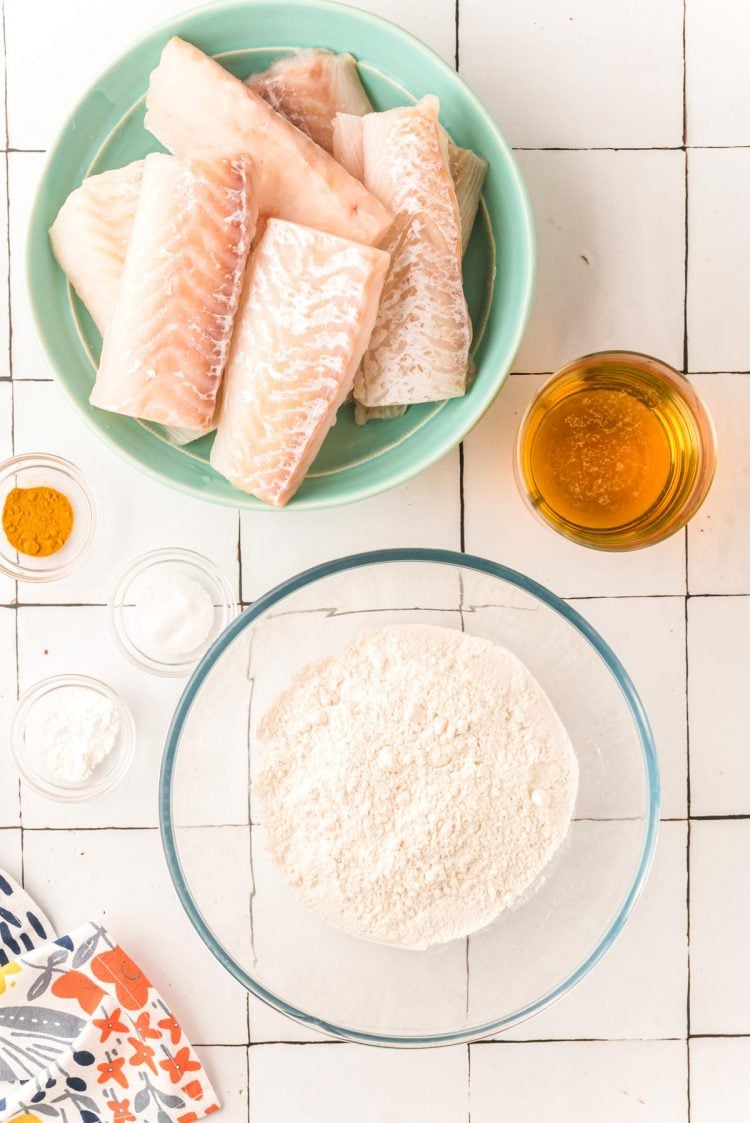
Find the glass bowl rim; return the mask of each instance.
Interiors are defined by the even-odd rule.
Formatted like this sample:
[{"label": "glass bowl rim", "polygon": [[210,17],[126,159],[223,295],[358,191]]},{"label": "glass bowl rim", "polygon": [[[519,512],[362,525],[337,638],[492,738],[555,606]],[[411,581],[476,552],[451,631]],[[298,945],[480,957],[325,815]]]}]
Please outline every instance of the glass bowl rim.
[{"label": "glass bowl rim", "polygon": [[220,636],[237,615],[238,602],[230,582],[224,570],[209,557],[192,549],[179,547],[160,547],[137,555],[119,572],[111,586],[107,602],[107,616],[111,634],[119,650],[134,666],[156,676],[168,678],[186,677],[197,664],[200,658],[170,662],[140,656],[139,650],[119,620],[118,611],[122,606],[122,599],[132,581],[162,563],[172,561],[177,564],[190,565],[212,581],[215,588],[222,596],[222,608],[225,615],[225,621]]},{"label": "glass bowl rim", "polygon": [[[417,1048],[463,1043],[492,1036],[544,1010],[577,985],[599,962],[624,927],[641,892],[652,863],[658,830],[660,799],[660,773],[652,731],[643,704],[624,666],[598,632],[572,607],[540,583],[507,566],[477,556],[444,549],[398,548],[357,553],[311,567],[270,589],[233,620],[207,651],[194,671],[178,703],[166,737],[159,782],[159,814],[161,838],[170,877],[189,920],[213,955],[245,989],[279,1012],[319,1032],[359,1044]],[[171,801],[176,759],[183,727],[196,697],[218,659],[241,632],[287,595],[329,576],[363,567],[402,562],[423,562],[469,569],[508,582],[539,600],[575,628],[603,660],[624,697],[640,740],[646,784],[645,830],[638,867],[618,911],[593,950],[564,980],[530,1003],[514,1012],[471,1029],[420,1035],[399,1036],[340,1027],[305,1012],[278,997],[249,975],[225,949],[204,919],[185,878],[178,853]]]},{"label": "glass bowl rim", "polygon": [[90,556],[99,539],[102,518],[101,505],[97,491],[75,464],[66,458],[53,453],[32,452],[13,455],[0,463],[0,482],[19,470],[32,469],[37,465],[56,471],[68,478],[79,488],[86,501],[90,523],[88,533],[76,553],[65,562],[49,568],[36,570],[27,568],[22,563],[9,561],[0,553],[0,572],[18,581],[30,583],[41,583],[54,581],[69,576]]},{"label": "glass bowl rim", "polygon": [[[23,782],[39,795],[63,803],[79,803],[102,795],[116,787],[128,773],[135,757],[136,733],[135,724],[131,710],[119,693],[103,681],[88,675],[64,673],[37,680],[19,698],[12,710],[10,725],[10,738],[12,755]],[[121,745],[117,753],[118,758],[111,770],[97,782],[85,781],[77,787],[68,788],[50,781],[39,780],[32,772],[25,761],[22,750],[26,721],[32,708],[42,697],[64,686],[81,686],[109,699],[117,708],[121,718]]]}]

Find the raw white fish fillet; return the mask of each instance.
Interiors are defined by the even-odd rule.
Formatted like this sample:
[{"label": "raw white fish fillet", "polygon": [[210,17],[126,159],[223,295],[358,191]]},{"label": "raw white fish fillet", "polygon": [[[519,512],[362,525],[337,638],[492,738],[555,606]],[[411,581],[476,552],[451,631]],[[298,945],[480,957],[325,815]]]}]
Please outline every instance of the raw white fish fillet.
[{"label": "raw white fish fillet", "polygon": [[199,439],[209,433],[215,430],[216,424],[213,419],[205,428],[199,429],[191,429],[173,426],[165,426],[165,432],[170,442],[178,447],[183,447]]},{"label": "raw white fish fillet", "polygon": [[72,285],[87,308],[99,331],[103,334],[113,309],[132,228],[141,185],[143,161],[139,160],[126,166],[89,177],[64,202],[50,230],[51,245],[56,258]]},{"label": "raw white fish fillet", "polygon": [[255,229],[256,211],[250,184],[250,163],[243,157],[182,161],[164,154],[151,154],[144,162],[142,187],[117,299],[104,340],[99,370],[90,401],[97,407],[169,425],[199,430],[210,424],[227,355],[249,247]]},{"label": "raw white fish fillet", "polygon": [[333,129],[332,149],[334,157],[351,175],[360,180],[364,181],[363,120],[362,116],[339,112],[334,120]]},{"label": "raw white fish fillet", "polygon": [[447,135],[438,123],[439,103],[437,98],[429,95],[412,107],[397,108],[386,112],[369,114],[362,118],[363,134],[364,184],[394,213],[424,213],[435,222],[451,248],[460,256],[461,244],[460,219],[455,190],[449,168]]},{"label": "raw white fish fillet", "polygon": [[[470,150],[455,145],[441,127],[441,131],[447,140],[448,162],[455,189],[460,221],[463,253],[468,246],[488,169],[488,162]],[[364,179],[363,120],[361,116],[339,113],[334,121],[333,134],[333,155],[355,178]]]},{"label": "raw white fish fillet", "polygon": [[278,216],[367,244],[379,243],[393,219],[387,209],[320,147],[267,104],[265,100],[197,48],[178,38],[172,38],[165,47],[158,67],[152,72],[147,97],[146,127],[174,154],[183,158],[245,153],[254,161],[253,185],[260,214]]},{"label": "raw white fish fillet", "polygon": [[487,161],[475,154],[472,150],[461,148],[451,143],[449,147],[449,165],[455,188],[460,218],[463,253],[468,247],[488,169]]},{"label": "raw white fish fillet", "polygon": [[362,146],[365,183],[398,216],[382,246],[391,254],[391,263],[372,336],[355,381],[355,398],[366,407],[402,406],[464,395],[472,330],[463,290],[461,264],[461,227],[456,195],[448,164],[447,138],[438,124],[438,100],[427,97],[413,107],[370,114],[362,118]]},{"label": "raw white fish fillet", "polygon": [[363,425],[372,420],[390,420],[398,418],[404,415],[408,407],[404,405],[393,404],[393,405],[381,407],[370,407],[364,406],[360,403],[355,401],[354,410],[355,423],[358,425]]},{"label": "raw white fish fillet", "polygon": [[460,265],[435,222],[426,215],[401,213],[382,247],[391,254],[391,264],[383,291],[374,330],[355,380],[355,399],[367,407],[387,407],[441,400],[465,394],[471,333],[463,295]]},{"label": "raw white fish fillet", "polygon": [[249,264],[224,381],[221,416],[210,463],[236,487],[276,506],[284,506],[300,485],[349,391],[372,329],[389,260],[386,252],[281,220],[271,218]]},{"label": "raw white fish fillet", "polygon": [[246,83],[270,105],[329,153],[333,152],[333,121],[338,112],[361,115],[373,110],[360,80],[355,59],[348,53],[337,54],[324,49],[310,48],[280,59],[264,72],[247,77]]}]

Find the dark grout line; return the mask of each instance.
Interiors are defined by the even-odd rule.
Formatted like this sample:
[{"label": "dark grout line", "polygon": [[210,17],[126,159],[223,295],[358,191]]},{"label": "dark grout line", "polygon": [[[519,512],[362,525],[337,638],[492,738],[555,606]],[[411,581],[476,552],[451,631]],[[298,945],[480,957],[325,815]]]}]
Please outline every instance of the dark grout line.
[{"label": "dark grout line", "polygon": [[471,1123],[471,1043],[467,1043],[467,1123]]},{"label": "dark grout line", "polygon": [[[15,390],[13,382],[13,322],[11,294],[10,181],[10,163],[7,149],[3,156],[5,167],[6,191],[5,204],[6,224],[7,290],[8,356],[8,376],[10,387],[11,452],[15,456],[16,448],[15,411]],[[15,684],[16,699],[20,698],[20,671],[18,614],[19,582],[13,580],[14,602],[12,606],[14,614]],[[18,825],[20,830],[20,884],[25,887],[25,860],[22,787],[19,775],[17,782]],[[8,87],[7,65],[4,69],[4,77],[2,93],[6,128],[6,145],[9,140]],[[0,32],[4,57],[7,61],[7,38],[5,0],[0,11]]]},{"label": "dark grout line", "polygon": [[[469,1088],[472,1069],[470,1061],[473,1049],[488,1048],[492,1049],[498,1046],[579,1046],[579,1044],[595,1044],[595,1046],[609,1046],[609,1044],[628,1044],[632,1042],[691,1041],[742,1041],[750,1039],[749,1033],[690,1033],[688,1037],[678,1038],[486,1038],[481,1041],[467,1041],[466,1045],[469,1055]],[[231,1042],[223,1041],[193,1041],[194,1049],[262,1049],[266,1046],[309,1046],[323,1048],[330,1046],[356,1046],[360,1042],[333,1038],[325,1038],[320,1041],[303,1041],[279,1038],[272,1041],[251,1041],[249,1045],[242,1041]]]},{"label": "dark grout line", "polygon": [[17,607],[25,609],[70,608],[86,608],[90,607],[103,608],[107,607],[106,602],[18,602]]},{"label": "dark grout line", "polygon": [[[29,826],[23,827],[24,832],[39,833],[47,832],[52,833],[91,833],[107,831],[150,831],[157,832],[161,829],[158,825],[150,826],[67,826],[43,826],[39,827]],[[222,826],[225,824],[218,824],[215,826]]]},{"label": "dark grout line", "polygon": [[335,1039],[332,1038],[319,1041],[299,1040],[278,1040],[251,1042],[248,1048],[253,1049],[262,1048],[266,1046],[312,1046],[314,1047],[350,1045],[359,1043],[342,1039]]},{"label": "dark grout line", "polygon": [[718,1039],[720,1040],[725,1039],[729,1040],[738,1039],[746,1039],[750,1038],[750,1032],[739,1032],[735,1033],[704,1033],[690,1034],[687,1040]]},{"label": "dark grout line", "polygon": [[[750,148],[750,144],[720,144],[716,145],[704,144],[684,144],[662,145],[628,146],[624,145],[562,146],[534,146],[512,145],[513,151],[522,152],[646,152],[714,151],[726,151],[745,150]],[[37,154],[46,155],[48,148],[0,147],[0,153],[7,155],[28,155]],[[458,60],[458,49],[455,50],[454,59]],[[457,13],[459,8],[459,0],[455,3]],[[454,68],[459,69],[457,60]]]},{"label": "dark grout line", "polygon": [[[663,1037],[572,1037],[515,1039],[511,1038],[499,1038],[479,1040],[465,1043],[470,1056],[472,1050],[479,1047],[490,1047],[509,1045],[565,1044],[592,1044],[670,1042],[684,1042],[700,1040],[750,1040],[750,1032],[738,1032],[736,1033],[703,1033],[691,1034],[687,1037],[667,1036]],[[283,1039],[253,1042],[249,1046],[244,1042],[229,1043],[225,1042],[198,1041],[192,1042],[195,1048],[255,1049],[267,1046],[309,1046],[350,1045],[358,1043],[343,1039],[328,1038],[319,1041]],[[469,1078],[471,1068],[469,1059]]]},{"label": "dark grout line", "polygon": [[690,145],[685,143],[672,145],[632,146],[608,146],[604,145],[594,146],[528,146],[512,145],[513,151],[518,152],[618,152],[653,152],[718,151],[726,151],[745,150],[750,148],[750,144],[722,145]]},{"label": "dark grout line", "polygon": [[242,550],[242,531],[241,512],[239,509],[237,512],[238,521],[237,542],[238,581],[238,603],[241,603],[242,597],[242,583],[243,573]]},{"label": "dark grout line", "polygon": [[460,67],[459,31],[460,29],[460,0],[455,0],[454,18],[455,34],[455,44],[454,63],[456,71],[459,71]]},{"label": "dark grout line", "polygon": [[687,147],[687,103],[686,99],[687,83],[686,24],[687,26],[687,5],[686,0],[683,0],[682,23],[682,133],[682,141],[683,147]]},{"label": "dark grout line", "polygon": [[569,1037],[526,1039],[496,1038],[471,1042],[471,1048],[484,1047],[493,1047],[507,1045],[569,1044],[596,1044],[605,1045],[613,1043],[678,1042],[687,1041],[686,1037],[666,1036],[668,1037]]},{"label": "dark grout line", "polygon": [[512,146],[513,151],[519,152],[648,152],[652,151],[669,152],[678,152],[686,150],[684,144],[677,145],[627,146],[608,146],[604,145],[586,146]]},{"label": "dark grout line", "polygon": [[[690,901],[691,809],[689,667],[689,616],[688,605],[690,593],[689,578],[689,534],[686,526],[684,533],[685,596],[684,608],[685,642],[685,713],[686,735],[686,798],[688,818],[687,829],[686,864],[686,914],[685,925],[687,964],[686,995],[686,1028],[688,1040],[686,1044],[686,1089],[687,1123],[691,1123],[691,1081],[689,1040],[691,1028],[691,990]],[[689,245],[689,154],[687,148],[687,61],[686,46],[687,0],[683,0],[682,25],[682,37],[683,85],[682,92],[684,162],[684,293],[683,316],[683,373],[687,376],[689,364],[688,323]]]},{"label": "dark grout line", "polygon": [[[22,829],[31,832],[68,832],[141,831],[160,831],[159,825],[111,825],[89,826],[85,825],[47,826],[26,826]],[[659,823],[689,823],[702,822],[717,823],[735,821],[750,821],[750,812],[739,814],[722,814],[660,817]],[[181,828],[190,830],[243,829],[263,826],[261,821],[254,820],[250,822],[208,823],[184,824]],[[574,822],[618,822],[637,821],[638,817],[614,817],[576,818]],[[4,824],[0,829],[18,829],[18,824]]]},{"label": "dark grout line", "polygon": [[750,813],[746,814],[732,815],[690,815],[688,821],[694,823],[732,823],[737,822],[741,823],[750,820]]},{"label": "dark grout line", "polygon": [[684,253],[684,292],[683,315],[683,373],[687,376],[689,369],[688,324],[688,295],[689,273],[689,221],[688,217],[689,207],[689,159],[686,151],[684,170],[684,238],[685,242]]},{"label": "dark grout line", "polygon": [[[461,553],[465,553],[466,547],[465,524],[465,489],[464,485],[465,463],[464,445],[462,441],[459,445],[459,509],[460,517],[459,540],[459,548]],[[454,13],[454,65],[457,73],[460,69],[460,0],[455,0]]]}]

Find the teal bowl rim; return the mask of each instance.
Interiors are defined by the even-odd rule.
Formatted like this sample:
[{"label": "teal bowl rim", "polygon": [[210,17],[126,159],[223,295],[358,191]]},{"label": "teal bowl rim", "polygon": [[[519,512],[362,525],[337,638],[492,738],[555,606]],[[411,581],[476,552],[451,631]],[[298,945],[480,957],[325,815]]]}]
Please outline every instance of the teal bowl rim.
[{"label": "teal bowl rim", "polygon": [[237,508],[268,511],[332,509],[382,494],[416,477],[458,446],[485,415],[505,383],[527,327],[533,301],[536,272],[536,240],[532,209],[526,185],[511,148],[493,117],[458,71],[420,39],[392,21],[336,0],[274,0],[279,9],[298,6],[350,14],[373,26],[384,25],[396,30],[400,36],[426,55],[452,80],[461,86],[474,112],[483,119],[506,160],[522,216],[525,246],[523,275],[518,277],[521,310],[512,339],[494,377],[481,396],[477,394],[476,405],[467,418],[440,441],[428,446],[419,458],[393,471],[387,480],[371,485],[362,484],[340,495],[310,499],[298,496],[289,507],[271,507],[236,489],[226,496],[209,494],[188,482],[166,475],[129,451],[127,441],[104,431],[79,403],[69,387],[46,336],[44,302],[35,283],[34,253],[38,235],[43,192],[51,167],[66,144],[66,137],[77,116],[102,81],[118,70],[124,57],[160,34],[179,34],[184,21],[207,12],[220,13],[265,4],[268,0],[225,0],[219,3],[201,4],[157,25],[128,44],[118,57],[81,96],[60,127],[55,141],[49,150],[31,208],[25,246],[26,293],[33,320],[37,342],[58,386],[76,411],[103,442],[123,459],[148,476],[172,488],[212,504]]},{"label": "teal bowl rim", "polygon": [[[166,739],[159,781],[159,810],[161,837],[169,872],[179,898],[193,926],[214,956],[248,991],[279,1012],[319,1032],[360,1044],[396,1047],[424,1047],[463,1043],[494,1035],[542,1011],[577,985],[603,957],[623,928],[639,896],[651,866],[658,832],[660,797],[660,773],[653,736],[642,702],[624,666],[598,632],[574,609],[541,584],[511,568],[480,557],[449,550],[408,548],[379,550],[356,554],[312,567],[272,588],[237,617],[214,643],[197,666],[177,706]],[[171,802],[177,752],[184,723],[209,671],[237,635],[287,595],[330,575],[379,564],[417,561],[470,569],[505,581],[532,595],[561,616],[585,638],[610,670],[627,704],[640,740],[647,786],[646,828],[638,867],[623,903],[596,947],[569,976],[538,999],[511,1014],[465,1031],[403,1037],[347,1029],[308,1014],[273,994],[249,975],[221,945],[203,918],[186,881],[178,856]]]}]

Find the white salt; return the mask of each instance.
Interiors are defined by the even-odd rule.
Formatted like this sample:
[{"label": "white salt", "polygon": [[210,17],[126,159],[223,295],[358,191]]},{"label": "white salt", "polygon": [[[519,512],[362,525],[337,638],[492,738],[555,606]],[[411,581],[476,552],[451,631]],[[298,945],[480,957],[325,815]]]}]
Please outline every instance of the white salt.
[{"label": "white salt", "polygon": [[214,626],[214,607],[211,595],[199,582],[183,574],[173,572],[149,585],[137,598],[135,607],[137,636],[142,649],[153,658],[166,658],[193,654],[206,643]]}]

